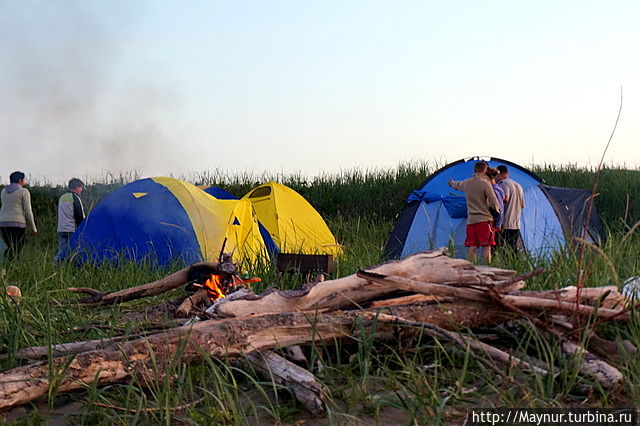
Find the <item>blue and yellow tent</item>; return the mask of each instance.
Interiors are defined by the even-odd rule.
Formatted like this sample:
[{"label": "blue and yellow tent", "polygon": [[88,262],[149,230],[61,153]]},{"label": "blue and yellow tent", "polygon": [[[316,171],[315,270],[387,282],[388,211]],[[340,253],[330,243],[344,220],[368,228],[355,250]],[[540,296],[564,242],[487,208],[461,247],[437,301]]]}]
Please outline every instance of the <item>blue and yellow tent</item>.
[{"label": "blue and yellow tent", "polygon": [[86,262],[117,261],[121,256],[136,261],[149,259],[164,267],[173,261],[188,263],[204,260],[217,260],[221,251],[232,253],[234,262],[255,262],[265,254],[265,246],[258,229],[258,224],[250,202],[242,200],[229,200],[217,199],[189,183],[176,179],[164,177],[157,177],[139,180],[126,185],[110,193],[93,209],[79,227],[71,241],[72,248],[78,252],[78,260]]}]

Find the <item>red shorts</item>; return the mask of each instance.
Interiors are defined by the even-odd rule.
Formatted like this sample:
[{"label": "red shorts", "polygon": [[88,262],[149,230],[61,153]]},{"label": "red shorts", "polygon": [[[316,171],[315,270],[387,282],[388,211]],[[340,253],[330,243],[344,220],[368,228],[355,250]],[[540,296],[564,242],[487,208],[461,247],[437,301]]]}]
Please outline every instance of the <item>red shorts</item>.
[{"label": "red shorts", "polygon": [[476,247],[495,246],[495,231],[491,222],[481,222],[466,226],[466,234],[465,247]]}]

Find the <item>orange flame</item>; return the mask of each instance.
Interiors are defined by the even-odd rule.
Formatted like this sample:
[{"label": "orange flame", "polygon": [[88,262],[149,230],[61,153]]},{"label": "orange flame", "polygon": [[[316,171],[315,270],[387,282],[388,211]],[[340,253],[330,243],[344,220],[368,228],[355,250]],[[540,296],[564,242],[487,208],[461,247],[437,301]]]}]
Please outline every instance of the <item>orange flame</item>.
[{"label": "orange flame", "polygon": [[222,277],[219,275],[211,275],[209,279],[204,283],[204,287],[208,292],[210,300],[214,301],[214,300],[226,297],[221,287],[222,283]]}]

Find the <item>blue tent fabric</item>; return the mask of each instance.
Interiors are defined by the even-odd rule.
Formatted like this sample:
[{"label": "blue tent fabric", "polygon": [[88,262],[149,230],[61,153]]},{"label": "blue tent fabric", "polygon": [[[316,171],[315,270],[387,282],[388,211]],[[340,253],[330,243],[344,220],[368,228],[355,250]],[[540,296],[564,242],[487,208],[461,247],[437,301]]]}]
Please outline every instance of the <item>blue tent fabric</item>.
[{"label": "blue tent fabric", "polygon": [[214,197],[218,199],[231,200],[239,199],[239,198],[227,191],[221,188],[213,186],[209,186],[209,187],[203,189],[205,192]]},{"label": "blue tent fabric", "polygon": [[[510,177],[523,187],[526,205],[521,218],[521,232],[524,245],[528,253],[537,257],[544,257],[562,248],[566,243],[565,236],[573,233],[565,224],[570,222],[564,215],[578,216],[578,213],[570,213],[566,206],[556,199],[561,195],[564,200],[581,198],[576,193],[585,191],[576,189],[546,190],[542,180],[532,172],[514,163],[496,158],[487,159],[477,158],[456,161],[442,168],[428,177],[423,184],[411,193],[407,200],[407,206],[401,214],[385,248],[384,256],[388,259],[402,257],[418,252],[444,246],[453,246],[456,257],[466,257],[467,250],[464,246],[467,213],[465,193],[452,189],[448,184],[449,179],[463,180],[473,175],[473,166],[477,160],[486,160],[491,167],[505,165],[509,168]],[[603,234],[602,227],[596,212],[590,222],[597,222],[592,228]],[[555,198],[547,195],[551,193],[558,194]],[[572,224],[575,229],[579,227],[573,220]],[[568,194],[575,194],[572,198]]]},{"label": "blue tent fabric", "polygon": [[452,192],[446,195],[439,195],[421,190],[417,190],[412,192],[406,202],[417,201],[423,201],[426,203],[432,203],[442,201],[449,214],[453,218],[467,218],[467,210],[465,197]]},{"label": "blue tent fabric", "polygon": [[116,263],[121,256],[131,260],[149,259],[164,267],[175,260],[190,263],[201,261],[201,250],[188,215],[176,197],[166,187],[148,178],[130,183],[110,193],[93,209],[78,228],[71,240],[71,247],[78,252],[77,259],[80,263],[91,261],[96,263],[107,262]]},{"label": "blue tent fabric", "polygon": [[550,253],[561,249],[565,244],[565,233],[559,219],[554,210],[552,205],[538,186],[529,188],[524,191],[525,197],[525,208],[522,212],[521,223],[521,233],[524,245],[528,253],[535,257],[543,257]]}]

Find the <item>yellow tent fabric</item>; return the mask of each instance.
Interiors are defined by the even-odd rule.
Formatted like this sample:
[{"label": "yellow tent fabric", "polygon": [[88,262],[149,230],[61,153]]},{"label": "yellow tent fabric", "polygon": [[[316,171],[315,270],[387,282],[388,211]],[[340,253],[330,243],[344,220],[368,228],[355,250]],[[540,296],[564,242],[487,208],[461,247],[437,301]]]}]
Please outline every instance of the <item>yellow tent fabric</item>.
[{"label": "yellow tent fabric", "polygon": [[318,254],[340,255],[342,250],[320,214],[299,194],[287,186],[271,181],[252,190],[244,196],[242,200],[250,200],[252,204],[258,219],[271,235],[275,243],[283,253]]},{"label": "yellow tent fabric", "polygon": [[222,249],[226,253],[232,253],[233,261],[238,263],[247,262],[255,264],[262,256],[266,256],[266,250],[258,228],[258,223],[251,204],[248,200],[223,200],[217,199],[201,190],[194,185],[177,179],[165,177],[155,177],[151,180],[168,188],[177,199],[183,207],[190,219],[204,259],[210,261],[217,260]]}]

